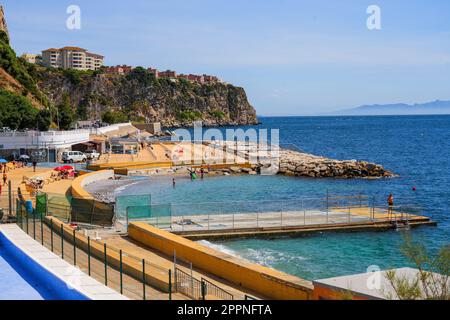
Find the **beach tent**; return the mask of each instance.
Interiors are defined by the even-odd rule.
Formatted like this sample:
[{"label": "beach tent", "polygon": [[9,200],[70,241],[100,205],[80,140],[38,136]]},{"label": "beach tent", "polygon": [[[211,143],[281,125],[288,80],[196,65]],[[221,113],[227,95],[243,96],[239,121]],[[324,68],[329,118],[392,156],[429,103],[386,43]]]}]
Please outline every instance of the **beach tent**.
[{"label": "beach tent", "polygon": [[8,161],[2,158],[1,160],[0,158],[0,163],[8,163]]}]

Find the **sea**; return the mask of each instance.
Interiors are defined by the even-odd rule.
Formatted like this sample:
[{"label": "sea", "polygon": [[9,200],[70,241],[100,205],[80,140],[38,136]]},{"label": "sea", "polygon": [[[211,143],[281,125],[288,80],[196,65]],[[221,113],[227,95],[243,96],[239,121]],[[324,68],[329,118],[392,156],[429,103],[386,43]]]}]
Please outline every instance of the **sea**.
[{"label": "sea", "polygon": [[[383,202],[391,192],[396,199],[404,199],[422,214],[430,217],[437,222],[437,226],[424,226],[405,231],[318,233],[296,238],[242,239],[212,242],[202,240],[202,243],[228,253],[305,279],[312,280],[351,274],[362,273],[375,266],[382,270],[413,265],[401,250],[406,233],[415,241],[425,246],[432,258],[439,250],[450,243],[450,115],[414,116],[341,116],[319,117],[260,117],[261,125],[238,127],[242,129],[278,129],[280,145],[294,146],[306,152],[336,159],[353,159],[374,162],[397,174],[396,178],[377,179],[373,180],[361,179],[306,178],[280,176],[214,176],[192,182],[188,177],[177,177],[177,187],[173,190],[171,178],[158,178],[139,181],[119,191],[123,194],[150,193],[154,204],[172,204],[179,207],[190,208],[199,204],[219,202],[223,203],[236,201],[247,202],[269,201],[281,203],[307,197],[323,197],[327,195],[351,195],[362,194]],[[233,127],[219,128],[224,131]]]}]

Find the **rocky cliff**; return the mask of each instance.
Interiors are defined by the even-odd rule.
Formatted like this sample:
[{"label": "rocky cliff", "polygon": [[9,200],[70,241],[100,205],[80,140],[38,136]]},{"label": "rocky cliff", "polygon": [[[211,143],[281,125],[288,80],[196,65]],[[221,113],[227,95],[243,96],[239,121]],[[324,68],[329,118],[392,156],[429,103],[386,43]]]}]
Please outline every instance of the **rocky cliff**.
[{"label": "rocky cliff", "polygon": [[72,106],[77,109],[79,118],[92,119],[98,117],[108,111],[112,111],[132,121],[159,121],[166,127],[191,126],[194,121],[201,120],[206,126],[221,125],[244,125],[257,123],[256,113],[254,108],[249,104],[244,89],[223,83],[216,83],[200,84],[181,79],[155,78],[153,74],[142,68],[137,68],[127,76],[106,74],[101,71],[93,72],[84,72],[43,69],[39,76],[38,85],[41,91],[45,93],[52,104],[59,105],[68,94]]},{"label": "rocky cliff", "polygon": [[[102,71],[85,71],[50,69],[30,64],[19,58],[10,46],[7,26],[2,7],[0,5],[0,97],[12,105],[12,101],[19,101],[24,111],[30,108],[40,109],[42,119],[38,121],[43,130],[53,121],[54,125],[58,109],[68,127],[73,120],[98,119],[108,114],[106,122],[121,122],[125,121],[146,122],[160,122],[166,127],[191,126],[194,121],[201,120],[205,126],[224,125],[245,125],[258,123],[255,110],[249,103],[244,89],[223,83],[214,83],[200,84],[182,79],[155,78],[153,74],[142,68],[135,68],[132,73],[125,76],[107,74]],[[6,110],[4,106],[0,106],[2,125],[24,130],[26,124],[17,124],[16,118],[22,116],[14,114],[14,110]]]},{"label": "rocky cliff", "polygon": [[9,35],[6,20],[4,16],[4,13],[3,6],[0,5],[0,31],[3,31],[7,36],[9,39]]}]

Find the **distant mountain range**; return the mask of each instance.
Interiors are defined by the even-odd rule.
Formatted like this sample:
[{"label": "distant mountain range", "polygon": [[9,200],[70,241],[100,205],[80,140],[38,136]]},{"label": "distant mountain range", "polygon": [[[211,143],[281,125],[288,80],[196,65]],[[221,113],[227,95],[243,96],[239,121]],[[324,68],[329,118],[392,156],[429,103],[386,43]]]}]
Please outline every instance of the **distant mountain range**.
[{"label": "distant mountain range", "polygon": [[450,101],[444,101],[436,100],[436,101],[418,104],[412,104],[412,105],[400,103],[399,104],[371,105],[364,105],[356,108],[346,109],[338,111],[331,113],[334,115],[407,115],[430,114],[450,114]]}]

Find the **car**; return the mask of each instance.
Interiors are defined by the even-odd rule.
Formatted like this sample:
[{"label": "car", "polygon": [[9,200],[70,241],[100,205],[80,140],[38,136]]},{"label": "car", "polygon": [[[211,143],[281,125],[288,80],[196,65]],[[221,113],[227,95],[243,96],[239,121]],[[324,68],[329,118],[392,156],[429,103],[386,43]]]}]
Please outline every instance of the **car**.
[{"label": "car", "polygon": [[84,153],[86,156],[88,160],[98,160],[100,157],[100,153],[99,153],[95,150],[88,150],[90,151],[85,151]]},{"label": "car", "polygon": [[86,162],[87,158],[86,155],[79,151],[66,151],[62,153],[62,161],[65,163],[84,162]]}]

